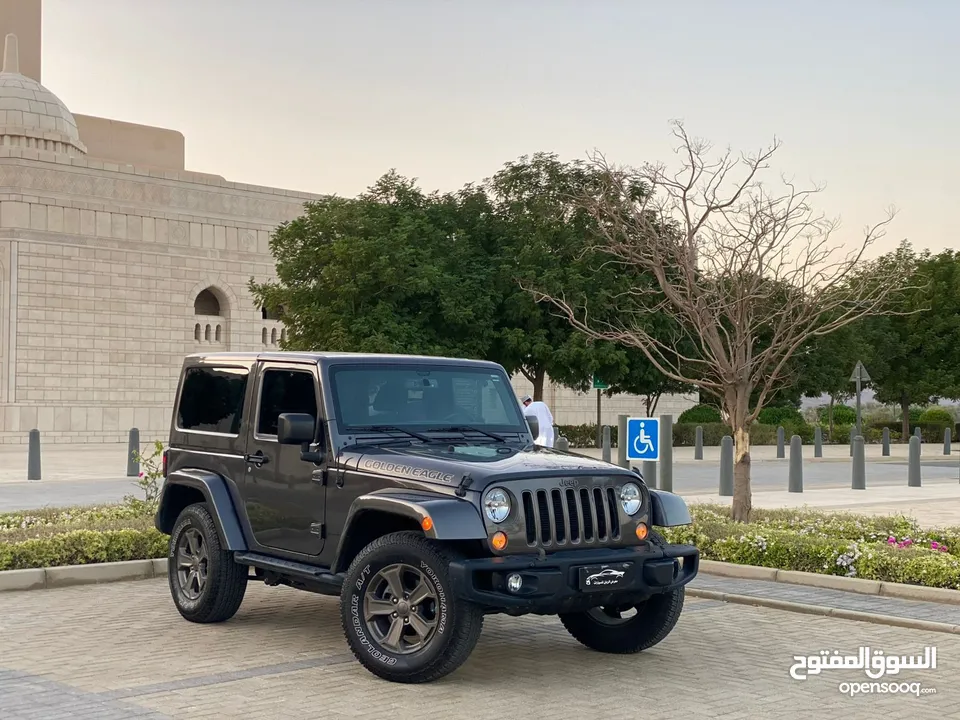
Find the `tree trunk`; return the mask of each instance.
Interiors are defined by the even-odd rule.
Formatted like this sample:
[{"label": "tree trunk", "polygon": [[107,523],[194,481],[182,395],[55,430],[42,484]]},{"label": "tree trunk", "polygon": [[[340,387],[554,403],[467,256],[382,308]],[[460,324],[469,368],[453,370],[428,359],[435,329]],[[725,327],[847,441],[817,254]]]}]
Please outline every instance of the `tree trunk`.
[{"label": "tree trunk", "polygon": [[732,511],[732,519],[736,522],[749,522],[752,510],[751,479],[750,433],[748,420],[750,400],[752,389],[747,383],[728,388],[725,394],[725,401],[734,442],[734,481]]},{"label": "tree trunk", "polygon": [[734,491],[732,507],[732,519],[737,522],[749,522],[752,509],[751,482],[750,430],[742,423],[738,423],[739,427],[734,428]]},{"label": "tree trunk", "polygon": [[900,401],[902,416],[902,442],[909,442],[910,428],[910,422],[909,415],[910,405],[909,398],[906,392],[902,392]]},{"label": "tree trunk", "polygon": [[544,386],[545,382],[545,371],[541,366],[535,369],[533,381],[533,397],[535,401],[542,401],[543,399]]},{"label": "tree trunk", "polygon": [[832,441],[834,437],[834,413],[835,397],[831,393],[828,411],[828,433],[829,437]]}]

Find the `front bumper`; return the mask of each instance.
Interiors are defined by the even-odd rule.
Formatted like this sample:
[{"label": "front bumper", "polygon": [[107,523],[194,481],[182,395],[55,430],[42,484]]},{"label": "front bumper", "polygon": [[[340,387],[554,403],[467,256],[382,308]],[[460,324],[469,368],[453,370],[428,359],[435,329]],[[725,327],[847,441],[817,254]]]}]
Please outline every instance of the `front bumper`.
[{"label": "front bumper", "polygon": [[[605,548],[561,551],[542,556],[533,554],[465,559],[452,563],[449,570],[456,595],[493,611],[553,614],[607,605],[627,605],[641,601],[655,594],[668,592],[687,584],[697,575],[699,564],[699,551],[694,545],[672,545],[618,548]],[[507,588],[507,578],[516,572],[522,579],[520,590],[512,591]],[[595,575],[604,569],[606,573],[598,579]],[[585,575],[592,575],[592,584],[586,580]],[[615,587],[606,586],[615,579]]]}]

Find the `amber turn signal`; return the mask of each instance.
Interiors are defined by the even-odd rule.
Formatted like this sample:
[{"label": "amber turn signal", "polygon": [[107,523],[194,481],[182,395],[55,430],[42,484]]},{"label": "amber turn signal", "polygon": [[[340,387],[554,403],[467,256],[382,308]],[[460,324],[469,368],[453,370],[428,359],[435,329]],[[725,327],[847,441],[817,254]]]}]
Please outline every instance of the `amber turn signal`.
[{"label": "amber turn signal", "polygon": [[495,550],[502,550],[506,547],[507,543],[507,537],[505,533],[501,531],[494,534],[491,541],[493,546]]},{"label": "amber turn signal", "polygon": [[434,525],[431,517],[427,516],[422,519],[421,524],[422,529],[427,532],[431,530]]},{"label": "amber turn signal", "polygon": [[636,535],[639,540],[645,540],[648,535],[648,530],[647,526],[643,523],[639,523],[636,528]]}]

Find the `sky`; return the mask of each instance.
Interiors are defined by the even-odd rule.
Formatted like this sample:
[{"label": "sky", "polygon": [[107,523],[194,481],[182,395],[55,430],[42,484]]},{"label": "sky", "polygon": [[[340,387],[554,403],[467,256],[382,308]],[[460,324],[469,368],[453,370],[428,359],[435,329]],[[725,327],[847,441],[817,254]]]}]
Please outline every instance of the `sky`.
[{"label": "sky", "polygon": [[177,129],[186,136],[186,167],[237,181],[326,194],[357,195],[392,167],[429,189],[451,190],[494,174],[503,163],[540,151],[556,152],[564,159],[584,159],[596,149],[618,164],[676,163],[669,121],[681,119],[691,134],[710,140],[718,150],[756,151],[778,137],[783,144],[771,164],[801,185],[825,184],[816,207],[842,222],[835,240],[849,246],[893,204],[899,213],[876,252],[890,250],[903,239],[936,252],[954,245],[949,195],[960,160],[960,3],[955,0],[809,0],[799,3],[747,0],[655,2],[644,0],[188,0],[44,0],[43,81],[73,112]]}]

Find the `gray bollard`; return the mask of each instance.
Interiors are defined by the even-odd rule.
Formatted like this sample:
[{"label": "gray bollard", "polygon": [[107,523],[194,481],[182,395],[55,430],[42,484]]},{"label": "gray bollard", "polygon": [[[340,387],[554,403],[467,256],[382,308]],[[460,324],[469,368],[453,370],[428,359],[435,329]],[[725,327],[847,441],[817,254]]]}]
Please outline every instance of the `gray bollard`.
[{"label": "gray bollard", "polygon": [[720,448],[720,472],[719,495],[723,497],[731,497],[733,494],[733,468],[734,462],[733,441],[731,436],[727,435],[722,438]]},{"label": "gray bollard", "polygon": [[608,463],[611,462],[611,430],[610,426],[604,425],[602,429],[602,457],[603,461]]},{"label": "gray bollard", "polygon": [[854,450],[852,468],[852,476],[851,489],[858,490],[866,489],[865,466],[865,454],[864,439],[861,435],[854,438]]},{"label": "gray bollard", "polygon": [[564,452],[569,451],[569,442],[567,438],[561,435],[557,440],[555,445],[557,450]]},{"label": "gray bollard", "polygon": [[41,457],[40,434],[39,429],[33,429],[29,431],[28,440],[29,440],[28,449],[28,460],[27,479],[30,481],[37,481],[41,480]]},{"label": "gray bollard", "polygon": [[660,419],[660,426],[659,471],[658,488],[668,492],[673,492],[672,472],[673,468],[673,420],[671,415],[663,415]]},{"label": "gray bollard", "polygon": [[657,466],[657,462],[653,461],[642,461],[641,469],[644,480],[647,486],[652,489],[658,489]]},{"label": "gray bollard", "polygon": [[856,435],[856,426],[852,426],[849,431],[849,453],[850,457],[853,457],[853,445],[854,439]]},{"label": "gray bollard", "polygon": [[951,453],[951,430],[949,427],[944,429],[944,447],[943,454],[948,457]]},{"label": "gray bollard", "polygon": [[882,456],[886,457],[890,455],[890,431],[888,427],[884,427],[882,431]]},{"label": "gray bollard", "polygon": [[704,435],[702,426],[697,426],[695,433],[695,451],[694,460],[703,460],[703,441]]},{"label": "gray bollard", "polygon": [[629,462],[627,458],[627,421],[628,417],[625,413],[618,416],[618,442],[617,446],[618,452],[618,466],[629,469]]},{"label": "gray bollard", "polygon": [[802,453],[802,439],[797,435],[792,435],[790,442],[790,448],[789,471],[788,488],[789,492],[803,492],[803,487],[802,466],[803,462]]},{"label": "gray bollard", "polygon": [[127,477],[137,477],[140,471],[136,453],[139,453],[140,447],[139,428],[133,428],[129,430],[127,461],[127,467],[126,471]]},{"label": "gray bollard", "polygon": [[785,442],[785,432],[783,426],[777,428],[777,458],[781,459],[785,457],[784,440]]},{"label": "gray bollard", "polygon": [[908,478],[908,486],[913,487],[921,487],[920,445],[920,438],[916,436],[912,436],[909,441]]},{"label": "gray bollard", "polygon": [[814,457],[819,458],[823,457],[822,441],[823,435],[821,427],[817,426],[814,432]]}]

